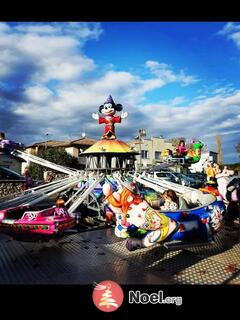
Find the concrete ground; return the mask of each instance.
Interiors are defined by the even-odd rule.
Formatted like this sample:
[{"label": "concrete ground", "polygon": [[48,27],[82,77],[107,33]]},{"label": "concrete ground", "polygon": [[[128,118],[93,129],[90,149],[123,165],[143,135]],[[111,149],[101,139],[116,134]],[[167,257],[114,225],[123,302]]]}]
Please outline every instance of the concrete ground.
[{"label": "concrete ground", "polygon": [[233,231],[221,230],[216,236],[216,242],[201,246],[167,249],[160,245],[150,249],[146,249],[130,252],[125,248],[125,240],[117,238],[113,233],[113,227],[98,230],[81,232],[71,231],[61,237],[45,242],[30,242],[16,241],[6,235],[0,234],[0,284],[91,284],[95,281],[112,280],[122,284],[240,284],[240,227]]}]

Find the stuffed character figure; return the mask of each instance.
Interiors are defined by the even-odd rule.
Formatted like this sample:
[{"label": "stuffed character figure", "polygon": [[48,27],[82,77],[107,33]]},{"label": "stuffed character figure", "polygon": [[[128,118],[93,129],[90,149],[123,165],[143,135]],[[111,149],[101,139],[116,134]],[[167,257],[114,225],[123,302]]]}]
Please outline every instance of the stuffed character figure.
[{"label": "stuffed character figure", "polygon": [[206,167],[205,172],[207,176],[207,184],[209,185],[216,186],[217,184],[216,174],[215,169],[212,163],[210,162],[208,163],[207,164],[207,169]]},{"label": "stuffed character figure", "polygon": [[104,103],[104,104],[99,107],[99,113],[103,114],[104,116],[105,117],[100,117],[98,113],[93,113],[92,116],[94,119],[98,120],[99,125],[100,124],[104,123],[105,125],[104,136],[103,134],[102,139],[104,139],[111,140],[116,139],[115,130],[115,123],[121,123],[121,119],[127,118],[128,114],[127,112],[122,112],[121,116],[114,116],[117,111],[122,111],[122,105],[120,104],[115,104],[110,94],[107,99]]},{"label": "stuffed character figure", "polygon": [[115,235],[124,238],[129,238],[126,244],[127,249],[131,251],[139,248],[150,247],[166,239],[171,234],[175,232],[177,228],[177,224],[175,221],[159,211],[151,208],[147,202],[141,198],[141,197],[134,182],[127,182],[123,184],[123,188],[117,192],[113,192],[111,185],[106,182],[103,186],[103,192],[109,207],[116,213],[116,220]]},{"label": "stuffed character figure", "polygon": [[172,150],[168,149],[165,149],[162,153],[162,157],[164,161],[168,161],[166,160],[173,158],[173,154]]},{"label": "stuffed character figure", "polygon": [[190,148],[189,149],[186,155],[186,160],[190,163],[195,163],[199,161],[201,157],[201,149],[202,149],[204,145],[201,141],[196,141],[198,142],[193,141],[192,143],[192,147]]},{"label": "stuffed character figure", "polygon": [[[221,173],[221,171],[218,164],[215,164],[214,168],[215,170],[215,178],[217,179],[218,189],[221,196],[223,200],[228,201],[227,198],[227,187],[230,181],[230,176],[234,175],[234,171],[232,170],[228,170],[226,166],[224,168],[222,171]],[[234,197],[234,194],[233,195]]]},{"label": "stuffed character figure", "polygon": [[188,150],[187,149],[185,145],[185,141],[184,140],[180,140],[178,147],[176,148],[177,156],[182,156],[186,155]]},{"label": "stuffed character figure", "polygon": [[65,201],[61,198],[57,198],[56,201],[56,205],[54,214],[55,218],[62,218],[68,216],[69,216],[69,214],[67,208],[65,206]]}]

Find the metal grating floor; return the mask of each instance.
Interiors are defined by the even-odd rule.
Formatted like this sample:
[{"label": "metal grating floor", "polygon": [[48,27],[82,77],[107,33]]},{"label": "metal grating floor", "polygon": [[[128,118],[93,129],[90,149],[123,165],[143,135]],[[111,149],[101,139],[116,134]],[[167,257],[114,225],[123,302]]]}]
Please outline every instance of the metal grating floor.
[{"label": "metal grating floor", "polygon": [[217,235],[215,243],[202,246],[171,251],[159,245],[151,249],[146,249],[130,252],[125,248],[125,240],[115,237],[112,228],[77,233],[68,233],[61,238],[42,243],[38,242],[24,242],[13,240],[8,236],[0,234],[0,284],[90,284],[108,279],[114,280],[121,284],[240,284],[240,243],[239,230],[232,232],[223,230]]}]

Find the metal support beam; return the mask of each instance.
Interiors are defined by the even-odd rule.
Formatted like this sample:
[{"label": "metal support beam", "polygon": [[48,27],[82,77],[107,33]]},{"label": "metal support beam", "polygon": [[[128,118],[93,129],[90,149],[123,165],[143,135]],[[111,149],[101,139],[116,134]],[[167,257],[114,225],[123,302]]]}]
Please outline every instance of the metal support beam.
[{"label": "metal support beam", "polygon": [[27,154],[24,152],[18,150],[14,150],[10,153],[15,156],[23,159],[26,161],[30,161],[38,164],[45,167],[50,168],[57,171],[70,175],[74,175],[79,171],[75,169],[70,169],[66,167],[62,166],[36,156]]},{"label": "metal support beam", "polygon": [[89,186],[83,193],[83,194],[79,196],[77,200],[71,205],[68,211],[71,215],[84,200],[93,190],[99,183],[103,180],[104,176],[102,176],[99,178],[94,180]]}]

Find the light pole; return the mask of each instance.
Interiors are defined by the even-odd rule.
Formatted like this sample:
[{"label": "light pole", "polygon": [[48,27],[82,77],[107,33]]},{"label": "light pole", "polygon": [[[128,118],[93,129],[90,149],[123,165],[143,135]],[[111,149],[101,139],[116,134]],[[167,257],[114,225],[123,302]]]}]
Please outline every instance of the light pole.
[{"label": "light pole", "polygon": [[140,168],[140,172],[141,172],[142,164],[142,157],[141,150],[142,152],[141,146],[142,138],[146,137],[146,130],[144,129],[139,129],[138,133],[139,145],[140,159],[139,164]]}]

